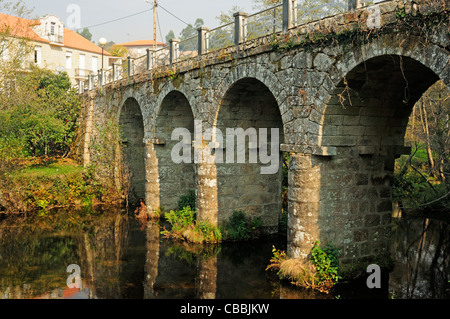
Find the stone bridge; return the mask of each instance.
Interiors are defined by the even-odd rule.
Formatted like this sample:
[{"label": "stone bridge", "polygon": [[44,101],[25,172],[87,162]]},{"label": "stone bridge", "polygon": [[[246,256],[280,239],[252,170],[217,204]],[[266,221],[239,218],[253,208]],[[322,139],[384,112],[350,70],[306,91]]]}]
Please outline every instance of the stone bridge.
[{"label": "stone bridge", "polygon": [[[306,257],[315,241],[332,242],[341,249],[341,262],[350,262],[376,259],[389,254],[389,241],[393,208],[391,191],[395,158],[410,151],[404,144],[404,135],[413,106],[427,89],[439,79],[450,86],[448,1],[387,1],[366,7],[356,7],[351,10],[304,24],[295,24],[295,0],[283,1],[282,29],[270,34],[248,39],[246,21],[252,17],[244,13],[236,13],[234,44],[217,50],[209,50],[204,36],[209,29],[199,29],[198,53],[182,59],[176,50],[177,40],[171,42],[167,65],[156,65],[148,54],[146,70],[134,74],[130,63],[127,75],[106,82],[99,76],[96,88],[91,80],[89,89],[83,93],[84,105],[81,127],[84,137],[79,147],[79,155],[87,165],[93,155],[90,143],[110,118],[120,125],[125,139],[124,157],[131,171],[131,195],[145,198],[149,209],[176,209],[178,198],[193,189],[197,196],[198,219],[220,224],[236,210],[243,210],[251,218],[261,217],[264,229],[268,234],[277,231],[282,204],[283,185],[288,188],[288,254],[293,257]],[[259,158],[257,162],[231,163],[219,163],[194,160],[195,151],[203,151],[214,138],[187,145],[193,148],[192,160],[176,164],[170,154],[180,140],[172,140],[171,135],[175,128],[184,128],[193,133],[200,128],[202,134],[211,128],[219,128],[224,132],[229,128],[279,128],[279,168],[275,174],[261,174],[261,168],[268,165]],[[289,158],[287,180],[283,178],[283,158]],[[260,150],[262,145],[247,145]],[[269,145],[278,141],[269,138]],[[210,159],[217,155],[208,153]]]}]

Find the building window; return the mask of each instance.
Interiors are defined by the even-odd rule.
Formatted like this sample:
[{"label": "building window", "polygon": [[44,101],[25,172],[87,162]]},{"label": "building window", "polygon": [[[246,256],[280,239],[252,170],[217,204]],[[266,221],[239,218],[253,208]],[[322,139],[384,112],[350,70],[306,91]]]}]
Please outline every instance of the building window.
[{"label": "building window", "polygon": [[35,46],[34,55],[34,60],[35,64],[39,65],[40,66],[42,62],[42,52],[41,50],[42,48],[38,46],[36,48]]},{"label": "building window", "polygon": [[72,67],[72,52],[66,52],[66,69],[71,69]]},{"label": "building window", "polygon": [[79,76],[85,76],[85,55],[83,54],[79,54]]},{"label": "building window", "polygon": [[51,28],[50,33],[51,35],[55,35],[55,22],[51,22]]},{"label": "building window", "polygon": [[98,57],[94,56],[92,58],[92,71],[95,73],[97,73],[98,69]]}]

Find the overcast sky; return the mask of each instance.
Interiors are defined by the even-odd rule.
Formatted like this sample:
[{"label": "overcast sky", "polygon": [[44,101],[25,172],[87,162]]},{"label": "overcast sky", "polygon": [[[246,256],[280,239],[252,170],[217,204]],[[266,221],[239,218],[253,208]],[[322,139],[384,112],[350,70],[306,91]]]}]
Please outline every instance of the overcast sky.
[{"label": "overcast sky", "polygon": [[[135,14],[153,8],[153,0],[148,3],[144,0],[26,0],[22,0],[28,7],[33,9],[33,17],[41,17],[48,14],[53,14],[57,16],[68,26],[68,20],[71,14],[66,12],[72,3],[80,7],[81,28],[88,27],[93,35],[92,41],[98,42],[99,38],[104,37],[109,41],[119,43],[136,40],[153,39],[153,15],[152,11],[147,12],[125,19],[100,26],[92,27],[94,25]],[[237,5],[247,12],[251,13],[255,11],[253,0],[157,0],[163,7],[185,22],[193,24],[197,18],[202,18],[206,26],[212,28],[219,26],[219,22],[216,18],[222,12],[228,12],[233,6]],[[165,36],[172,28],[177,36],[186,25],[160,8],[158,12],[161,32],[158,28],[158,41],[165,42]]]}]

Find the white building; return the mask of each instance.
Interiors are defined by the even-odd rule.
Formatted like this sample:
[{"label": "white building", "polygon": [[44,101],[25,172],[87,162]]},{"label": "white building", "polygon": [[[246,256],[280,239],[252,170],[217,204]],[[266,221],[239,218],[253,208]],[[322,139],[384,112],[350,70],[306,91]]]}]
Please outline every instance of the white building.
[{"label": "white building", "polygon": [[[13,41],[19,39],[27,39],[28,44],[32,46],[32,54],[29,55],[24,62],[25,69],[32,64],[48,69],[56,71],[66,71],[74,85],[87,80],[87,75],[96,74],[102,67],[106,68],[121,58],[112,57],[111,54],[101,48],[70,29],[66,29],[60,19],[53,15],[48,15],[42,18],[35,20],[31,20],[0,13],[0,33],[8,35],[8,40],[3,39],[3,42]],[[9,54],[8,50],[2,50],[2,59],[8,59]]]}]

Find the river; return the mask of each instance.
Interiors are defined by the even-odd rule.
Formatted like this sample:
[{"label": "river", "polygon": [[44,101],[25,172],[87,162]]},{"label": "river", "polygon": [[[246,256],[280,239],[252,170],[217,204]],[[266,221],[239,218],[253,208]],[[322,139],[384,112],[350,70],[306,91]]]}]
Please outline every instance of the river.
[{"label": "river", "polygon": [[[333,293],[326,295],[292,287],[289,283],[281,282],[265,270],[271,257],[273,244],[279,249],[286,249],[286,237],[274,236],[256,241],[203,246],[174,242],[160,236],[161,224],[152,222],[143,224],[126,213],[116,209],[94,210],[87,209],[75,212],[62,210],[39,215],[31,218],[7,219],[0,222],[0,298],[7,299],[180,299],[352,299],[356,298],[439,299],[450,297],[449,270],[450,248],[450,235],[448,222],[424,218],[395,220],[391,247],[395,265],[394,269],[384,276],[382,289],[367,289],[364,278],[340,284]],[[68,265],[76,265],[78,272],[67,269]],[[67,286],[78,283],[75,287]]]}]

